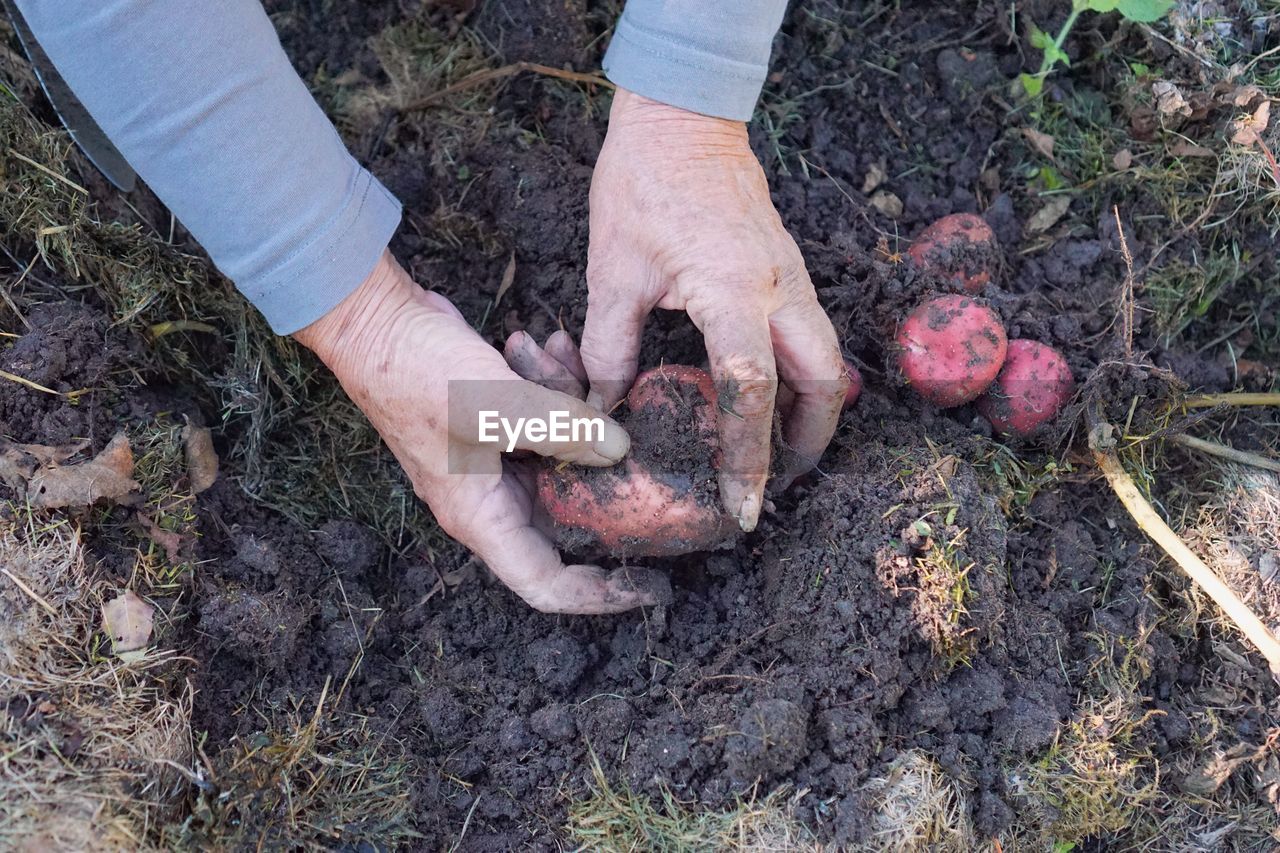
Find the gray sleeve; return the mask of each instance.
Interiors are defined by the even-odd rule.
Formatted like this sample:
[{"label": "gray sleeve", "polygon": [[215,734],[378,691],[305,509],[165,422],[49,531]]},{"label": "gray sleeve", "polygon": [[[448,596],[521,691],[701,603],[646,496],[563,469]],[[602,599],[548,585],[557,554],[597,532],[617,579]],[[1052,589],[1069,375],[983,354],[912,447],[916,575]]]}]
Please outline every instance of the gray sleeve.
[{"label": "gray sleeve", "polygon": [[262,312],[278,334],[293,333],[326,313],[364,281],[400,223],[400,204],[372,175],[358,165],[291,65],[259,0],[17,0],[35,36],[72,89],[138,173],[201,244],[220,268]]},{"label": "gray sleeve", "polygon": [[772,42],[785,12],[786,0],[628,0],[602,64],[609,79],[621,87],[653,99],[699,113],[742,121],[749,121],[767,74]]}]

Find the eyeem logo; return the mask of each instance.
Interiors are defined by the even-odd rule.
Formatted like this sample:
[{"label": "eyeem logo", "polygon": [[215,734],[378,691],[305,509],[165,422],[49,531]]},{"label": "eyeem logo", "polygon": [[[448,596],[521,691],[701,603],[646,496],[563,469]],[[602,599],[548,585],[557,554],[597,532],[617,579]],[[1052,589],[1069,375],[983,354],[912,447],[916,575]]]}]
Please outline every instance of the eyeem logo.
[{"label": "eyeem logo", "polygon": [[581,442],[604,441],[605,423],[601,417],[573,417],[569,411],[551,411],[548,418],[522,417],[513,421],[492,410],[480,410],[479,414],[478,443],[505,445],[505,452],[511,453],[519,446],[522,436],[526,444],[534,444],[544,442]]}]

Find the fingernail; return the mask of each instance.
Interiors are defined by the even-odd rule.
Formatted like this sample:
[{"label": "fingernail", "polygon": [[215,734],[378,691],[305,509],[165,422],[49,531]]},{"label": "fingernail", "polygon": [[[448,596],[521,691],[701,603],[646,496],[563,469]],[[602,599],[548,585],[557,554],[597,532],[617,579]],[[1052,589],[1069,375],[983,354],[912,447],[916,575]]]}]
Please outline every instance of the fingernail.
[{"label": "fingernail", "polygon": [[741,529],[745,532],[752,532],[757,525],[760,509],[760,500],[755,494],[749,494],[742,501],[737,519]]},{"label": "fingernail", "polygon": [[629,450],[630,444],[629,436],[623,428],[613,421],[605,420],[602,439],[594,443],[593,448],[598,454],[613,462],[617,462],[624,458]]}]

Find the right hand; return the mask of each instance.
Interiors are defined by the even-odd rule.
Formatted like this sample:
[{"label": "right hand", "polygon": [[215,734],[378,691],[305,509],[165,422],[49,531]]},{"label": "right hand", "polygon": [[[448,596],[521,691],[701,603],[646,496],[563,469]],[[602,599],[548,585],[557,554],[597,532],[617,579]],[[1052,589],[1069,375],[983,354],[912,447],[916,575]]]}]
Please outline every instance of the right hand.
[{"label": "right hand", "polygon": [[[475,552],[502,581],[538,611],[566,613],[613,613],[657,603],[661,582],[648,570],[629,568],[607,573],[592,565],[565,565],[550,539],[533,524],[535,499],[530,473],[503,461],[498,445],[479,442],[475,427],[479,410],[495,410],[505,418],[546,417],[552,411],[568,411],[571,417],[603,417],[577,397],[524,380],[509,368],[502,354],[481,339],[446,298],[420,288],[387,252],[364,283],[333,310],[294,336],[317,354],[380,433],[445,532]],[[608,418],[603,438],[597,441],[520,443],[518,448],[582,465],[609,466],[624,458],[630,446],[625,430]]]}]

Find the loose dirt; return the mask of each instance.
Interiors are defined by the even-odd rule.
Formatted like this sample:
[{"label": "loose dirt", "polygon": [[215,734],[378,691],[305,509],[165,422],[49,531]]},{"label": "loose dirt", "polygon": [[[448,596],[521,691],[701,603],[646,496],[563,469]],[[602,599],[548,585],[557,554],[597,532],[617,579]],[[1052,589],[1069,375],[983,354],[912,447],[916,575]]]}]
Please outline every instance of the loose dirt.
[{"label": "loose dirt", "polygon": [[[531,611],[458,547],[389,549],[365,527],[337,518],[313,530],[257,504],[227,475],[197,499],[197,573],[193,594],[194,724],[214,744],[252,733],[260,721],[245,708],[310,696],[349,677],[342,705],[407,746],[414,773],[413,814],[423,849],[447,848],[468,825],[460,850],[559,849],[569,800],[585,795],[590,761],[636,790],[717,809],[785,782],[807,791],[802,819],[824,841],[855,845],[870,832],[863,785],[909,749],[925,749],[966,794],[978,832],[995,835],[1011,823],[1018,796],[1004,768],[1049,749],[1072,714],[1081,662],[1099,658],[1098,636],[1132,644],[1145,666],[1144,708],[1158,713],[1139,736],[1159,756],[1189,746],[1197,735],[1173,699],[1214,656],[1211,645],[1151,628],[1179,590],[1154,575],[1150,552],[1098,483],[1078,475],[1014,498],[995,474],[988,429],[970,406],[942,412],[921,403],[895,380],[889,342],[904,315],[930,294],[955,290],[900,261],[910,235],[948,212],[983,214],[1006,251],[984,293],[1013,338],[1035,338],[1064,352],[1079,384],[1124,349],[1113,324],[1123,266],[1110,207],[1079,216],[1069,235],[1038,252],[1019,253],[1033,202],[1015,193],[1017,158],[992,95],[1023,66],[994,9],[904,8],[875,20],[832,27],[806,3],[795,5],[779,41],[763,109],[775,122],[787,118],[786,151],[759,121],[750,130],[783,220],[800,244],[820,298],[868,383],[819,469],[773,503],[756,530],[722,551],[645,562],[671,572],[671,604],[614,618],[556,617]],[[443,292],[495,343],[519,328],[541,340],[556,329],[582,330],[590,169],[606,128],[601,98],[572,97],[536,78],[514,78],[501,91],[485,136],[422,175],[433,154],[433,113],[403,120],[361,154],[406,204],[406,224],[392,247],[423,282]],[[0,368],[60,391],[94,387],[128,366],[137,343],[108,325],[101,311],[65,303],[31,313],[31,329],[0,355]],[[129,417],[186,399],[179,389],[142,390],[127,400],[90,393],[77,403],[0,381],[0,431],[17,440],[56,444],[89,435],[97,451]],[[596,68],[607,14],[578,4],[486,4],[473,23],[505,58]],[[308,79],[318,66],[379,74],[366,45],[300,3],[271,2],[287,49]],[[682,315],[658,312],[645,335],[641,366],[703,362],[701,338]],[[1136,343],[1201,391],[1229,390],[1232,375],[1191,352],[1166,352],[1150,334]],[[1144,367],[1117,367],[1096,395],[1121,419],[1134,395],[1167,392],[1168,377]],[[855,193],[874,163],[893,164],[885,186],[903,200],[902,218],[889,221]],[[444,208],[457,212],[481,239],[437,241],[422,229]],[[365,3],[351,21],[394,22],[402,3]],[[498,311],[491,309],[510,254],[518,260],[514,284]],[[845,87],[816,88],[839,65],[855,71]],[[1223,714],[1245,732],[1266,729],[1260,720]],[[469,4],[434,13],[441,26]],[[1124,223],[1137,252],[1144,234]]]}]

